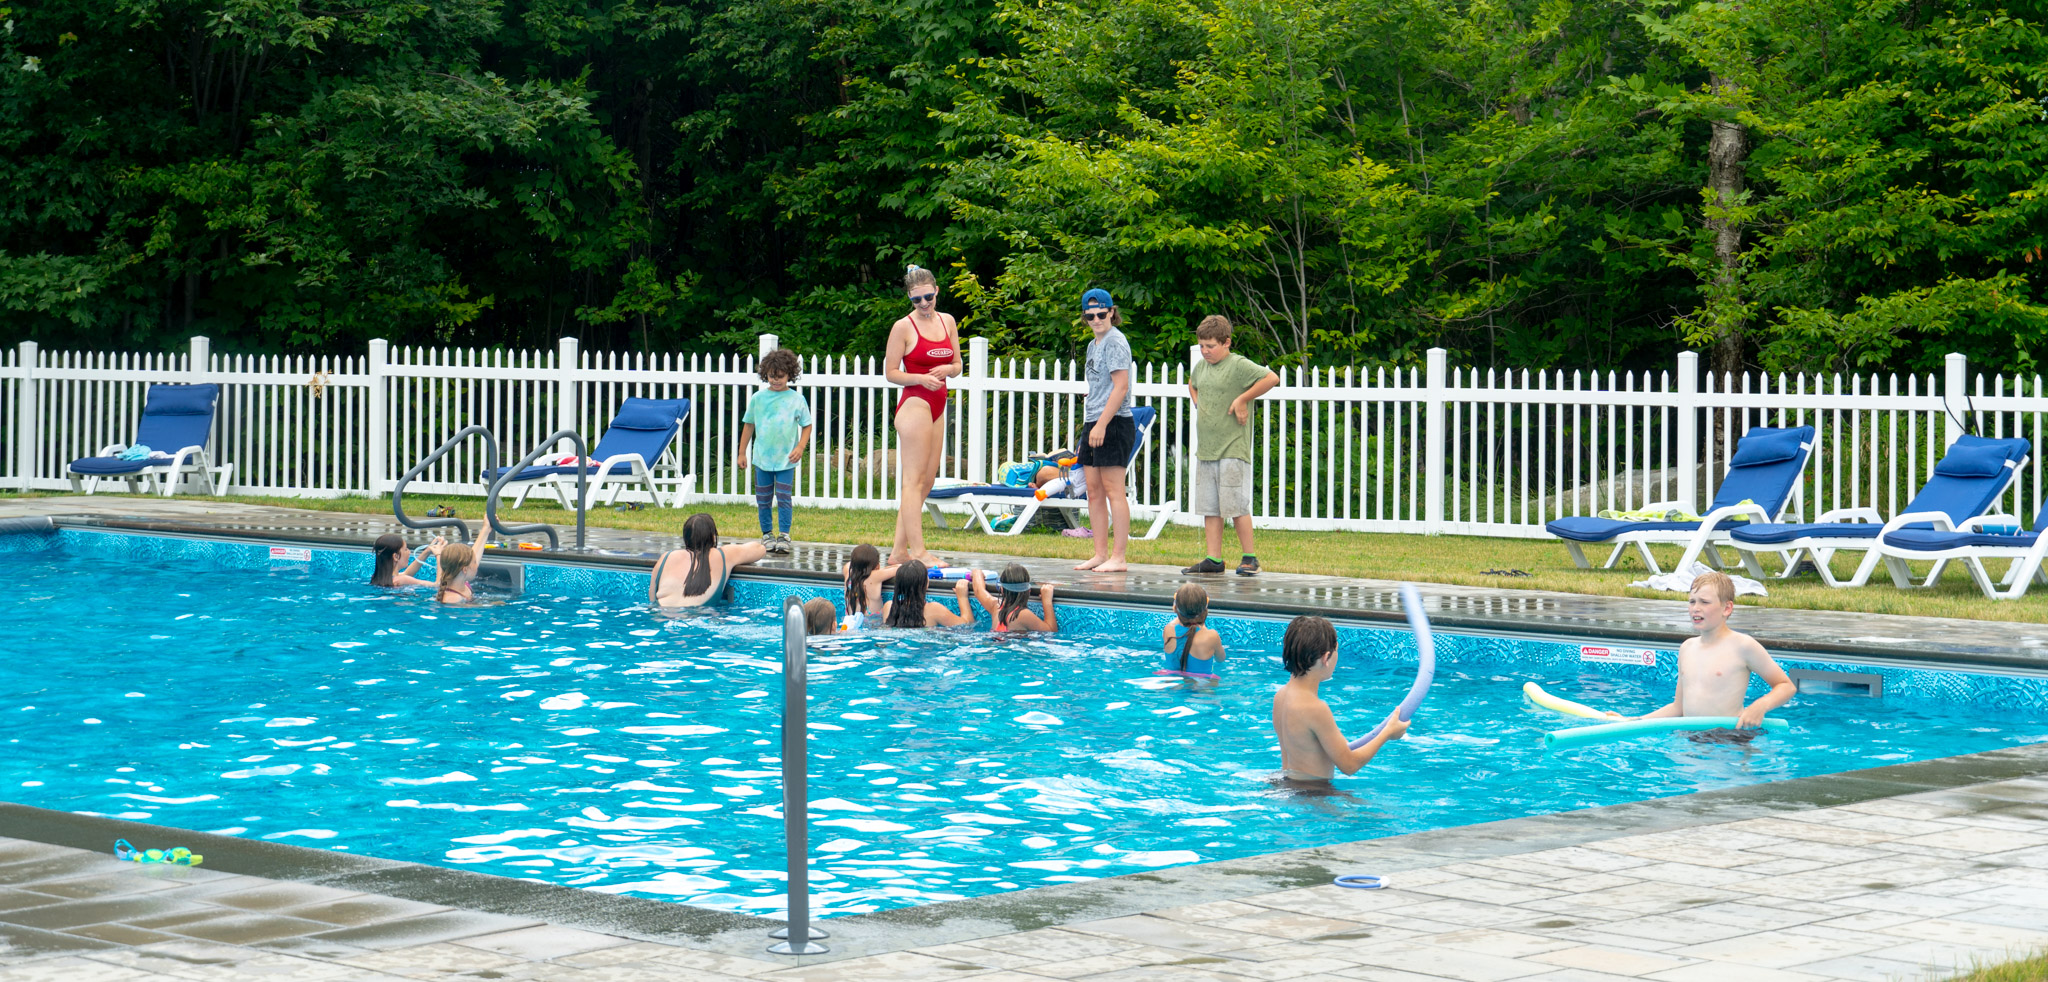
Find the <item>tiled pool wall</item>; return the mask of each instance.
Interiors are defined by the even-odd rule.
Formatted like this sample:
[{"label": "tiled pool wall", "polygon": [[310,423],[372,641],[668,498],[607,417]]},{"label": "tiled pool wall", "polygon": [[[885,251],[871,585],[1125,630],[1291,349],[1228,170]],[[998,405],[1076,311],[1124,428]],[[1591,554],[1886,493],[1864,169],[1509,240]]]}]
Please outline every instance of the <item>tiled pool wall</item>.
[{"label": "tiled pool wall", "polygon": [[[62,549],[74,554],[158,565],[188,565],[243,570],[296,570],[341,581],[367,582],[374,562],[368,550],[291,546],[68,528],[0,536],[0,553]],[[1668,647],[1629,647],[1613,641],[1589,642],[1436,632],[1438,662],[1468,672],[1487,670],[1547,673],[1562,678],[1592,674],[1652,682],[1675,682],[1676,651]],[[1884,699],[1970,705],[1977,708],[2048,715],[2048,678],[1779,657],[1780,665],[1793,669],[1882,675]],[[524,590],[530,594],[632,601],[646,597],[647,573],[526,561],[515,552],[486,551],[485,562],[524,562]],[[1163,602],[1158,611],[1059,603],[1061,629],[1131,638],[1140,648],[1157,635],[1171,613]],[[1339,620],[1337,626],[1343,660],[1412,663],[1419,657],[1411,634],[1405,629],[1367,627]],[[1215,614],[1208,621],[1230,647],[1276,650],[1284,618]],[[741,601],[767,606],[788,594],[841,601],[841,591],[830,583],[734,580]],[[951,604],[951,590],[934,589],[933,597]],[[987,626],[987,615],[971,603],[978,625]]]}]

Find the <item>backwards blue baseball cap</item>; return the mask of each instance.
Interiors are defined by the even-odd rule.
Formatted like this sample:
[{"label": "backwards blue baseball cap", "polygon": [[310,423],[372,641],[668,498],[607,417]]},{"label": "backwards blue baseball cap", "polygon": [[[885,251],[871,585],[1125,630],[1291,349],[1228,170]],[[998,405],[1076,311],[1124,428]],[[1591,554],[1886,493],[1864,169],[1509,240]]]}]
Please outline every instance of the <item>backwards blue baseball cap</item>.
[{"label": "backwards blue baseball cap", "polygon": [[1114,307],[1114,303],[1110,293],[1106,290],[1099,288],[1094,288],[1085,292],[1082,298],[1081,310],[1109,309]]}]

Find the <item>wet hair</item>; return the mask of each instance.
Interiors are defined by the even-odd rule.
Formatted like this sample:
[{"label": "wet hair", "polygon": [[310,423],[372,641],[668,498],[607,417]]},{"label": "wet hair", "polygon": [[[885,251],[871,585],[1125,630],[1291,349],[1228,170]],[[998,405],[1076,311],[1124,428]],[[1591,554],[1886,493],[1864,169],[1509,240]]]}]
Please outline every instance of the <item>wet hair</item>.
[{"label": "wet hair", "polygon": [[894,597],[885,622],[888,628],[925,628],[928,576],[927,567],[921,561],[911,560],[900,565],[894,579]]},{"label": "wet hair", "polygon": [[[1006,587],[1002,591],[1001,603],[995,615],[995,622],[1007,628],[1010,620],[1019,611],[1028,610],[1029,590],[1013,590]],[[1031,581],[1031,576],[1027,568],[1018,563],[1009,563],[1000,571],[998,579],[1001,584],[1015,584],[1028,585]]]},{"label": "wet hair", "polygon": [[378,537],[374,543],[374,566],[370,585],[381,587],[393,587],[398,569],[398,554],[407,545],[399,534],[387,533]]},{"label": "wet hair", "polygon": [[1228,343],[1232,339],[1233,326],[1227,318],[1221,315],[1209,315],[1200,322],[1196,330],[1197,340],[1208,340]]},{"label": "wet hair", "polygon": [[684,597],[690,597],[704,593],[711,589],[709,553],[717,544],[717,531],[714,518],[709,513],[695,513],[685,520],[683,531],[683,547],[692,557],[692,567],[684,582]]},{"label": "wet hair", "polygon": [[903,281],[906,290],[925,285],[936,286],[935,275],[929,270],[919,266],[912,264],[907,266]]},{"label": "wet hair", "polygon": [[777,348],[761,358],[757,368],[757,373],[765,382],[771,375],[785,377],[793,383],[800,374],[801,362],[795,353],[784,348]]},{"label": "wet hair", "polygon": [[1710,570],[1701,574],[1694,579],[1689,593],[1700,592],[1704,589],[1710,591],[1719,603],[1733,602],[1736,597],[1736,590],[1732,580],[1726,573]]},{"label": "wet hair", "polygon": [[1204,624],[1208,613],[1209,597],[1202,585],[1194,583],[1184,583],[1175,592],[1173,601],[1175,616],[1180,624],[1192,627]]},{"label": "wet hair", "polygon": [[823,598],[815,598],[803,603],[802,608],[804,614],[806,635],[828,635],[834,632],[837,617],[836,610],[831,601]]},{"label": "wet hair", "polygon": [[443,548],[438,561],[437,590],[445,590],[458,582],[460,574],[473,568],[477,563],[477,553],[471,546],[461,543],[450,543]]},{"label": "wet hair", "polygon": [[854,548],[847,563],[844,596],[846,609],[849,615],[870,613],[866,610],[866,580],[881,566],[881,555],[875,546],[863,544]]},{"label": "wet hair", "polygon": [[1338,640],[1334,627],[1328,619],[1314,615],[1296,616],[1287,626],[1282,641],[1283,663],[1292,676],[1306,675],[1325,655],[1337,650]]}]

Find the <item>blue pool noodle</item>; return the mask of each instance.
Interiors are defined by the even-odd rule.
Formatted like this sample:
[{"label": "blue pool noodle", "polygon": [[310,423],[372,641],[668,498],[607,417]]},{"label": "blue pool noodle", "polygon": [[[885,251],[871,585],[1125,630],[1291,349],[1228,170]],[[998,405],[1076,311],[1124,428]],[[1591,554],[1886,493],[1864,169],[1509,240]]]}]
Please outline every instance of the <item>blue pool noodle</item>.
[{"label": "blue pool noodle", "polygon": [[[1410,720],[1422,701],[1433,681],[1435,662],[1433,639],[1429,622],[1424,611],[1419,593],[1413,584],[1402,584],[1400,590],[1403,606],[1415,635],[1419,658],[1418,670],[1414,681],[1398,708],[1399,718],[1405,721]],[[1364,736],[1348,743],[1351,749],[1359,749],[1375,738],[1386,725],[1383,721]]]},{"label": "blue pool noodle", "polygon": [[[1543,742],[1546,749],[1562,749],[1674,731],[1694,731],[1737,728],[1737,718],[1730,716],[1717,717],[1666,717],[1631,720],[1545,732]],[[1790,724],[1783,719],[1765,718],[1760,728],[1767,731],[1787,731]]]}]

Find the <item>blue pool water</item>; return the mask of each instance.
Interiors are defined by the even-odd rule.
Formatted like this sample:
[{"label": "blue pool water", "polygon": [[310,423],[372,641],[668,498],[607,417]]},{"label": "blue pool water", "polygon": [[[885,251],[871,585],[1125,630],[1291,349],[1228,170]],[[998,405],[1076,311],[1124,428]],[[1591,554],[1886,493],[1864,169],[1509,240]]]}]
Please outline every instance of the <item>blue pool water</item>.
[{"label": "blue pool water", "polygon": [[[645,577],[530,565],[526,595],[497,606],[443,609],[420,594],[369,589],[364,554],[321,551],[309,562],[270,559],[265,547],[71,531],[1,540],[0,569],[15,600],[0,615],[11,656],[0,661],[0,718],[5,718],[0,797],[32,804],[764,914],[782,908],[778,764],[780,585],[744,583],[739,604],[723,613],[663,619],[643,605]],[[1651,668],[1580,661],[1576,645],[1489,637],[1440,636],[1438,680],[1410,737],[1344,786],[1351,796],[1305,800],[1274,793],[1264,781],[1278,760],[1267,717],[1277,667],[1278,622],[1218,618],[1233,649],[1223,685],[1199,689],[1151,676],[1162,613],[1072,609],[1059,638],[1017,639],[967,632],[900,632],[815,651],[812,712],[814,891],[821,911],[852,913],[1337,842],[1935,757],[2048,739],[2040,682],[1942,673],[1898,673],[1888,698],[1802,697],[1784,712],[1794,730],[1741,750],[1671,738],[1546,754],[1538,736],[1569,722],[1524,705],[1518,689],[1532,679],[1569,698],[1643,711],[1670,697],[1670,651]],[[1348,730],[1363,732],[1408,686],[1415,656],[1405,632],[1346,628],[1343,664],[1324,692]]]}]

